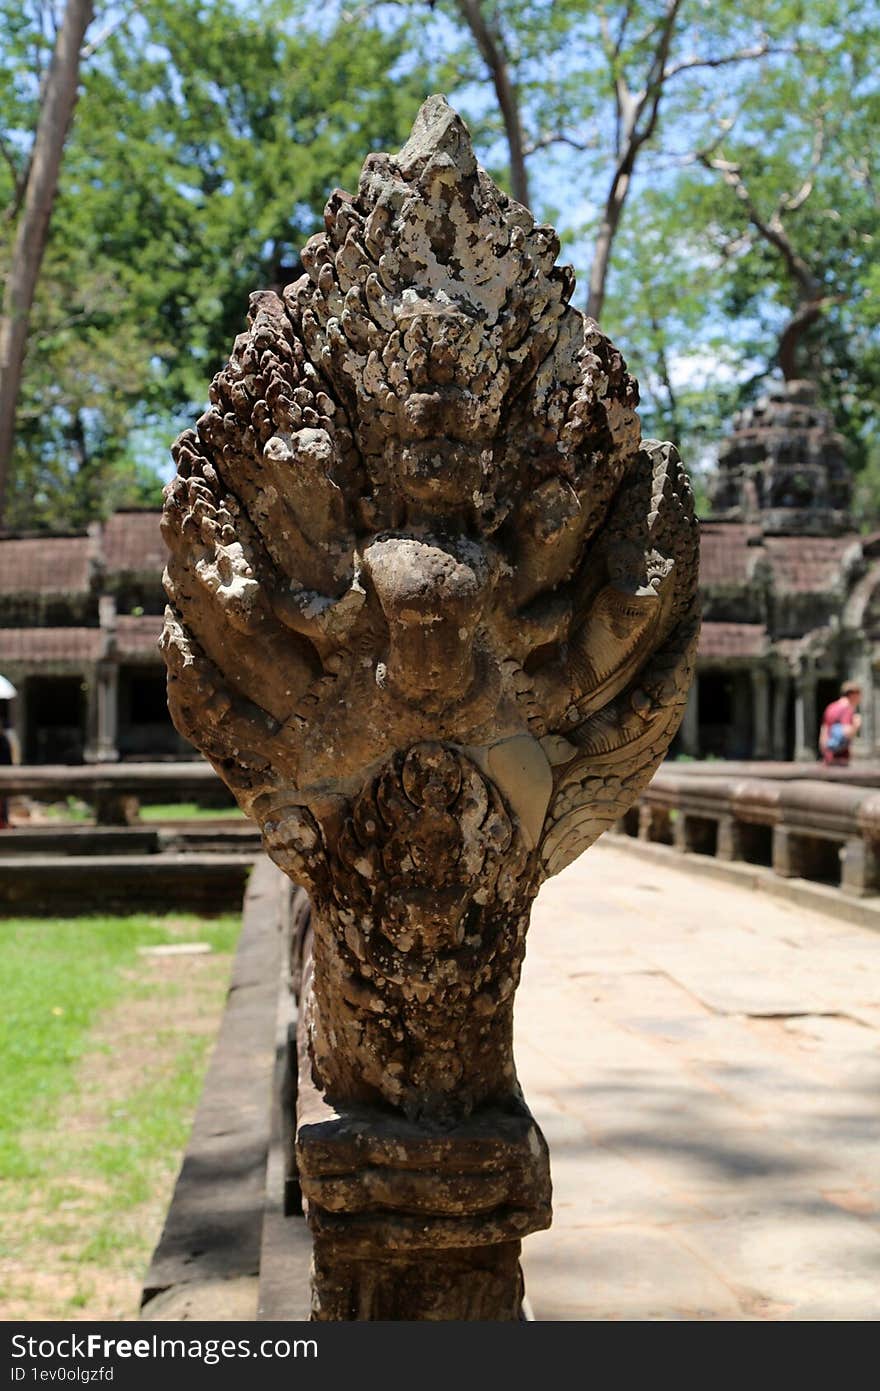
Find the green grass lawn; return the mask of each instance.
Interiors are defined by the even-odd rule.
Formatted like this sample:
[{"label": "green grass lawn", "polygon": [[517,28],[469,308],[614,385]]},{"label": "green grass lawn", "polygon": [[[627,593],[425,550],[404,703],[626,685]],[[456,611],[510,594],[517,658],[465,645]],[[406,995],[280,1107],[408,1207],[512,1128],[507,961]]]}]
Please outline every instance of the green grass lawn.
[{"label": "green grass lawn", "polygon": [[[0,920],[0,975],[5,1003],[0,1016],[0,1303],[24,1318],[111,1317],[134,1316],[136,1290],[158,1232],[186,1140],[221,1010],[240,921],[236,914],[212,919],[141,914],[128,917]],[[139,953],[138,948],[175,942],[207,942],[212,953],[159,958]]]},{"label": "green grass lawn", "polygon": [[[150,822],[173,820],[245,820],[244,813],[236,806],[226,806],[215,808],[205,808],[194,802],[177,802],[164,804],[141,804],[139,814],[141,821]],[[87,823],[93,820],[93,813],[87,804],[71,796],[66,803],[53,803],[45,807],[45,813],[49,820],[61,822]]]},{"label": "green grass lawn", "polygon": [[182,819],[205,820],[223,819],[246,820],[243,813],[238,806],[213,808],[215,809],[201,807],[191,801],[182,803],[147,805],[142,804],[140,808],[140,820],[145,821],[178,820]]}]

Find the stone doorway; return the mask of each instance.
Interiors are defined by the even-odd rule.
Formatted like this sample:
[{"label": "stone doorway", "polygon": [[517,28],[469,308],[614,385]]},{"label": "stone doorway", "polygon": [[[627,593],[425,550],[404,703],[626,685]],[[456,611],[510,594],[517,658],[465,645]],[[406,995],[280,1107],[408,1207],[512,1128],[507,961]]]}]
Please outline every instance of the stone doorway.
[{"label": "stone doorway", "polygon": [[814,743],[818,751],[818,736],[824,711],[828,704],[838,699],[840,695],[840,686],[843,678],[832,678],[825,677],[817,679],[816,710],[816,728],[814,734]]},{"label": "stone doorway", "polygon": [[732,759],[747,759],[752,755],[753,737],[752,695],[749,671],[718,670],[699,673],[699,747],[702,758],[711,756]]},{"label": "stone doorway", "polygon": [[86,718],[86,689],[82,676],[29,677],[25,684],[26,713],[25,756],[27,762],[33,764],[82,763],[84,754]]},{"label": "stone doorway", "polygon": [[182,743],[174,730],[167,707],[165,671],[122,666],[119,677],[119,722],[118,745],[120,758],[139,759],[179,755]]}]

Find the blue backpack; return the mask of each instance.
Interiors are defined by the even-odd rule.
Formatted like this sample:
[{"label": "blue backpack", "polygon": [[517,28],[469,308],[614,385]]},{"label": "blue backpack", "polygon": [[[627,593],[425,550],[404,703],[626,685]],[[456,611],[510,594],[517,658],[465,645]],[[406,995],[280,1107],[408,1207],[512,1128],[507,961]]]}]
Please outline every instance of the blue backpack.
[{"label": "blue backpack", "polygon": [[834,755],[838,755],[847,751],[849,746],[849,741],[842,722],[835,722],[830,727],[826,741],[826,749]]}]

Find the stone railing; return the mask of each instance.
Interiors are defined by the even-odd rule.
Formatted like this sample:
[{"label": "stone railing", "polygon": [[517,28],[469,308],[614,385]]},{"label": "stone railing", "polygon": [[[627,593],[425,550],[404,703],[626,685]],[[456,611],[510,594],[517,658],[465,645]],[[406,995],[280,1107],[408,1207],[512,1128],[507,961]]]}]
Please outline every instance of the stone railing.
[{"label": "stone railing", "polygon": [[803,878],[833,883],[846,893],[861,896],[880,893],[880,789],[820,777],[804,779],[740,777],[724,773],[680,772],[662,767],[630,812],[617,824],[620,831],[643,840],[669,844],[683,851],[771,867],[779,876]]},{"label": "stone railing", "polygon": [[750,778],[790,781],[816,780],[858,786],[880,788],[880,761],[859,758],[848,766],[826,766],[817,760],[799,762],[771,760],[752,760],[744,761],[711,759],[702,761],[671,759],[664,765],[664,771],[690,777],[711,778],[723,777]]},{"label": "stone railing", "polygon": [[143,799],[178,801],[223,794],[223,785],[210,765],[202,761],[187,762],[80,765],[44,765],[0,767],[0,798],[23,796],[42,802],[59,801],[71,796],[84,800],[93,807],[96,821],[101,825],[127,825],[137,818],[139,801]]}]

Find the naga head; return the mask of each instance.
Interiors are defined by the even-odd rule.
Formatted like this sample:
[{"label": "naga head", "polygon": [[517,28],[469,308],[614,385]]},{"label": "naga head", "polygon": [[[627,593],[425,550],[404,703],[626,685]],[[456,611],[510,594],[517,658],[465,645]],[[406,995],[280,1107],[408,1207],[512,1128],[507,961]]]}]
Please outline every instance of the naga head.
[{"label": "naga head", "polygon": [[[572,305],[572,268],[556,266],[559,238],[501,191],[477,164],[466,128],[441,96],[426,101],[400,154],[368,156],[356,195],[332,194],[322,231],[302,249],[303,276],[279,294],[253,294],[248,325],[211,387],[209,409],[174,447],[178,475],[165,492],[167,614],[163,645],[169,669],[169,703],[176,726],[204,752],[263,828],[270,853],[321,902],[334,902],[368,972],[385,968],[418,998],[437,962],[460,949],[482,971],[495,950],[468,908],[474,860],[512,902],[571,860],[621,814],[660,761],[682,716],[696,640],[696,535],[688,482],[673,446],[640,442],[636,386],[615,346]],[[431,879],[428,844],[445,845],[450,868],[443,887]],[[413,769],[430,766],[437,773],[416,794]],[[491,837],[505,824],[504,853]]]},{"label": "naga head", "polygon": [[358,521],[367,529],[451,525],[479,536],[491,536],[509,515],[522,488],[533,489],[549,477],[568,477],[590,416],[589,389],[620,398],[621,409],[604,421],[621,461],[637,445],[636,392],[618,354],[597,337],[591,359],[579,316],[567,307],[575,283],[571,268],[555,266],[560,244],[551,226],[536,226],[528,211],[505,196],[478,165],[462,120],[438,96],[425,103],[407,143],[397,156],[371,155],[365,163],[357,199],[337,191],[327,205],[326,232],[312,239],[302,251],[307,274],[285,292],[285,303],[312,360],[328,378],[350,424],[362,484]]},{"label": "naga head", "polygon": [[569,303],[575,282],[570,267],[557,267],[557,235],[505,195],[476,163],[466,127],[440,96],[426,102],[400,154],[368,156],[356,197],[336,192],[326,206],[326,231],[310,239],[301,255],[307,272],[283,293],[252,296],[250,324],[212,385],[210,409],[174,446],[179,475],[167,490],[164,529],[171,553],[166,578],[170,606],[165,640],[171,709],[178,726],[214,760],[248,806],[269,787],[325,788],[331,780],[356,793],[366,770],[415,738],[429,736],[475,746],[520,734],[572,733],[588,698],[609,687],[578,635],[587,631],[600,647],[669,626],[690,602],[692,571],[670,531],[670,502],[678,520],[687,513],[687,486],[676,460],[649,467],[640,453],[636,386],[616,348]]}]

